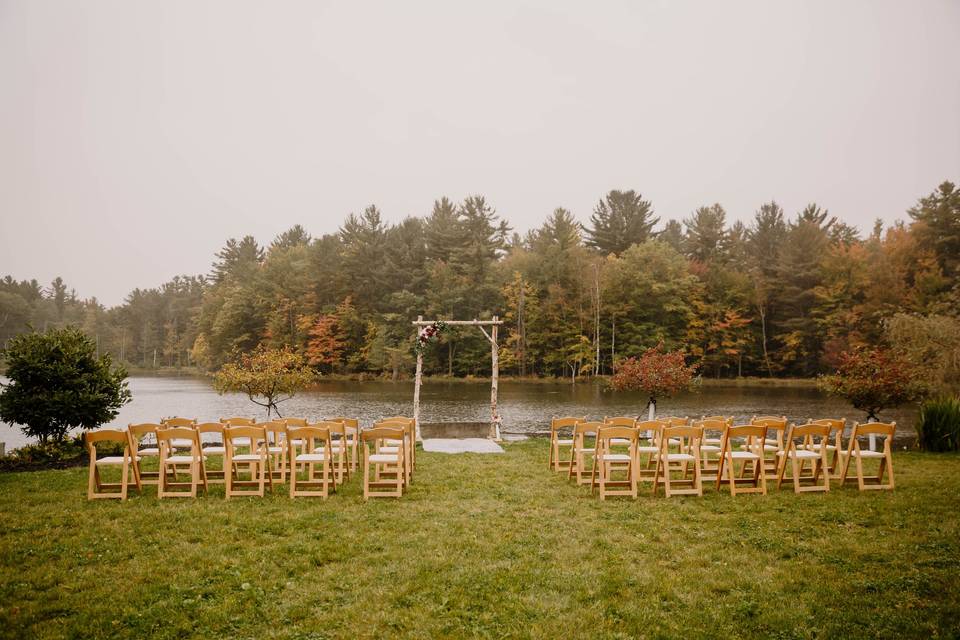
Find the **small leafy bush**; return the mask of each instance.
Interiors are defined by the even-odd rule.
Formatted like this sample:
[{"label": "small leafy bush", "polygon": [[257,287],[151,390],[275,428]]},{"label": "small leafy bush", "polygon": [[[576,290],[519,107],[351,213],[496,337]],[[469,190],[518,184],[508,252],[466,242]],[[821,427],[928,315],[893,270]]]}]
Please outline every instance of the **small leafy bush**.
[{"label": "small leafy bush", "polygon": [[918,440],[921,449],[932,452],[955,451],[960,450],[960,398],[952,397],[942,397],[925,401],[921,406],[920,419],[917,426]]},{"label": "small leafy bush", "polygon": [[[88,460],[88,454],[81,435],[74,437],[69,437],[60,442],[52,441],[27,445],[13,450],[5,456],[0,457],[0,472],[9,471],[30,471],[50,469],[60,469],[85,465]],[[96,444],[100,455],[121,455],[123,451],[123,445],[115,442],[105,442]]]}]

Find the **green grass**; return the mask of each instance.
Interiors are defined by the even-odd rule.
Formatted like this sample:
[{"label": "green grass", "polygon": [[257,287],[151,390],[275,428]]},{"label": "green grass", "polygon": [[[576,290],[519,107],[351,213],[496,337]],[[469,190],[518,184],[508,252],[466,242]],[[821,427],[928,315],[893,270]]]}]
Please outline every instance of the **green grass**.
[{"label": "green grass", "polygon": [[420,454],[414,487],[400,500],[362,502],[356,477],[331,500],[290,499],[282,492],[270,498],[224,500],[219,486],[205,499],[159,502],[152,487],[125,503],[85,500],[86,469],[0,474],[0,636],[39,638],[229,637],[234,638],[533,637],[544,638],[725,637],[823,638],[956,637],[960,631],[960,456],[897,452],[897,491],[860,493],[852,487],[820,495],[773,491],[770,496],[731,496],[709,490],[703,498],[651,498],[601,501],[547,470],[545,441],[510,443],[502,456]]}]

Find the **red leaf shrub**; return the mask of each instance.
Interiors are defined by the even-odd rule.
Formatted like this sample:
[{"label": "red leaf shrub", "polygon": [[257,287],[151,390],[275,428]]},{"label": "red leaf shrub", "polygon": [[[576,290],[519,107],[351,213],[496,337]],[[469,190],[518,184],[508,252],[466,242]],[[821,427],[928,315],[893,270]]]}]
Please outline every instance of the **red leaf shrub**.
[{"label": "red leaf shrub", "polygon": [[661,344],[656,347],[649,349],[638,358],[632,357],[620,363],[610,381],[610,387],[617,391],[632,390],[641,391],[649,395],[651,403],[655,403],[657,398],[671,396],[690,387],[695,373],[695,366],[688,366],[685,361],[685,354],[681,351],[664,352]]},{"label": "red leaf shrub", "polygon": [[818,383],[821,389],[831,394],[839,396],[850,402],[854,407],[867,413],[869,419],[878,420],[877,414],[883,409],[894,407],[922,397],[926,391],[926,386],[914,365],[905,359],[888,350],[877,348],[862,347],[838,355],[839,364],[835,373],[821,377]]}]

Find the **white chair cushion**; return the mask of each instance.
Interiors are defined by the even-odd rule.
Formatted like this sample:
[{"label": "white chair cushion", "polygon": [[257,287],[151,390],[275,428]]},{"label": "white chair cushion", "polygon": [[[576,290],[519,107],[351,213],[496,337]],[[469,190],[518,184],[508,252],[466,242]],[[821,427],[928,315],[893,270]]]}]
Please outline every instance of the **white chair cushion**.
[{"label": "white chair cushion", "polygon": [[630,440],[623,438],[610,438],[610,445],[630,445]]},{"label": "white chair cushion", "polygon": [[159,448],[145,448],[137,451],[137,454],[141,456],[159,456]]},{"label": "white chair cushion", "polygon": [[188,439],[173,439],[169,441],[172,447],[179,448],[190,448],[193,441]]},{"label": "white chair cushion", "polygon": [[648,446],[644,445],[638,447],[638,452],[643,453],[656,453],[660,450],[655,446]]},{"label": "white chair cushion", "polygon": [[300,447],[298,446],[303,446],[304,442],[302,439],[293,439],[290,441],[290,445]]},{"label": "white chair cushion", "polygon": [[852,453],[855,457],[858,455],[863,458],[880,458],[884,457],[884,453],[882,452],[862,449],[858,452],[855,448]]},{"label": "white chair cushion", "polygon": [[284,452],[284,448],[280,446],[271,446],[268,448],[268,452],[272,454],[279,454]]},{"label": "white chair cushion", "polygon": [[[98,465],[122,465],[124,462],[124,456],[109,456],[97,460],[96,463]],[[142,460],[139,456],[135,458],[138,461]]]},{"label": "white chair cushion", "polygon": [[[821,456],[817,453],[812,451],[801,449],[797,449],[790,451],[790,457],[794,457],[800,459],[816,459]],[[778,451],[776,456],[782,456],[786,453],[783,451]]]},{"label": "white chair cushion", "polygon": [[369,456],[369,461],[373,463],[397,463],[397,455],[377,454],[373,454]]},{"label": "white chair cushion", "polygon": [[670,445],[674,445],[678,446],[681,444],[681,440],[677,438],[669,438],[668,443]]},{"label": "white chair cushion", "polygon": [[593,453],[597,450],[594,448],[580,448],[575,450],[579,453]]},{"label": "white chair cushion", "polygon": [[719,452],[721,449],[721,447],[716,445],[710,444],[705,444],[700,446],[701,452]]},{"label": "white chair cushion", "polygon": [[[815,443],[808,446],[808,449],[812,450],[819,451],[824,445],[820,443]],[[825,446],[828,451],[836,449],[835,445],[826,444]]]},{"label": "white chair cushion", "polygon": [[403,442],[402,440],[394,439],[384,439],[384,443],[389,446],[399,446]]},{"label": "white chair cushion", "polygon": [[226,451],[225,446],[212,446],[203,448],[203,454],[220,455],[225,455]]},{"label": "white chair cushion", "polygon": [[733,459],[740,459],[757,460],[761,457],[752,452],[746,451],[733,451],[729,453]]},{"label": "white chair cushion", "polygon": [[237,462],[258,462],[261,460],[261,456],[258,454],[254,454],[241,454],[232,456],[232,461]]},{"label": "white chair cushion", "polygon": [[322,462],[326,459],[323,453],[306,453],[297,455],[295,459],[296,462]]},{"label": "white chair cushion", "polygon": [[695,457],[693,455],[684,453],[671,453],[666,455],[666,459],[668,462],[679,461],[687,461],[691,462],[695,461]]},{"label": "white chair cushion", "polygon": [[[188,455],[173,455],[166,458],[167,463],[172,464],[188,464],[193,462],[192,456]],[[202,460],[206,460],[206,456],[202,456]]]},{"label": "white chair cushion", "polygon": [[250,438],[246,437],[237,437],[230,439],[234,446],[246,447],[250,446]]},{"label": "white chair cushion", "polygon": [[718,445],[720,445],[722,442],[720,438],[705,438],[702,440],[703,444]]},{"label": "white chair cushion", "polygon": [[385,447],[380,447],[378,453],[385,454],[397,454],[399,450],[399,447],[393,446],[389,446]]},{"label": "white chair cushion", "polygon": [[763,441],[767,444],[777,445],[779,440],[775,439],[768,438]]},{"label": "white chair cushion", "polygon": [[765,444],[763,447],[764,451],[777,451],[779,456],[780,451],[779,447],[775,445]]},{"label": "white chair cushion", "polygon": [[602,460],[607,461],[626,462],[630,462],[630,457],[628,454],[614,453],[609,453],[601,456]]},{"label": "white chair cushion", "polygon": [[557,445],[568,446],[573,444],[573,440],[571,439],[559,439],[555,441]]}]

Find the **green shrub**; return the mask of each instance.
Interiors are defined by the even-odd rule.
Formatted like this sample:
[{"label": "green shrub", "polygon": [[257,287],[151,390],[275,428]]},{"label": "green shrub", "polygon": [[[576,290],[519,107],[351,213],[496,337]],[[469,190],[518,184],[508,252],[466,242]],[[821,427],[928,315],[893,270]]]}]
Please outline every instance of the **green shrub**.
[{"label": "green shrub", "polygon": [[960,398],[950,397],[942,397],[924,402],[921,407],[920,419],[917,426],[918,441],[921,449],[935,452],[960,450]]},{"label": "green shrub", "polygon": [[[31,444],[13,450],[6,455],[0,458],[0,472],[13,471],[33,471],[49,469],[61,469],[70,467],[87,465],[89,457],[81,435],[69,437],[59,442],[53,441]],[[102,455],[121,455],[124,447],[119,443],[105,442],[97,444],[98,452]]]}]

